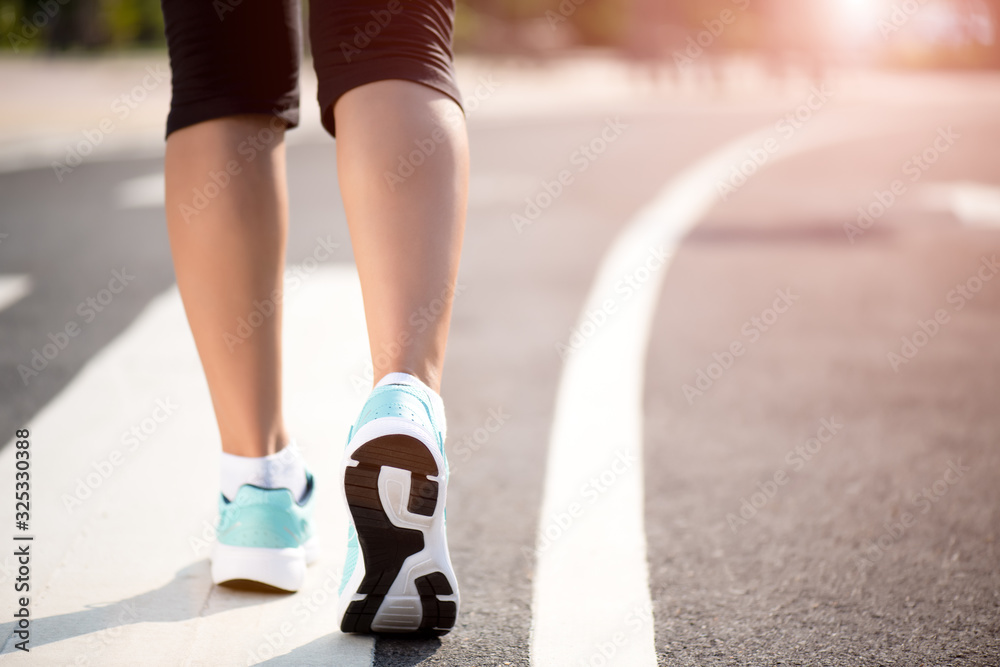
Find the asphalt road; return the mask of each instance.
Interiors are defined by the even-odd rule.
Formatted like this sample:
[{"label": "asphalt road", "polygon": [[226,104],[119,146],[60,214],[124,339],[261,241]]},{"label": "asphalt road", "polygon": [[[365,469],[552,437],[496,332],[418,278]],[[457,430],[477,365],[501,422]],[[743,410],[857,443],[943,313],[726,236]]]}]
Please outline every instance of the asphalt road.
[{"label": "asphalt road", "polygon": [[[644,425],[645,524],[657,662],[666,665],[1000,665],[1000,335],[1000,220],[953,204],[975,183],[1000,189],[1000,106],[979,95],[998,78],[973,78],[936,88],[917,77],[900,77],[897,95],[821,105],[804,125],[848,118],[853,129],[840,139],[777,161],[781,148],[715,205],[679,246],[662,280],[646,363]],[[453,558],[462,589],[463,610],[454,632],[435,640],[377,639],[374,665],[530,665],[534,546],[544,488],[546,455],[562,364],[556,345],[570,340],[601,257],[628,221],[692,163],[728,141],[764,127],[783,142],[782,118],[801,107],[710,102],[471,121],[473,176],[467,236],[443,392],[448,410],[452,471],[449,524]],[[33,291],[0,313],[0,432],[9,434],[30,421],[173,280],[162,211],[154,206],[121,207],[121,184],[162,171],[156,159],[84,164],[58,185],[50,169],[0,175],[0,274],[30,274]],[[289,147],[292,211],[291,264],[308,259],[321,236],[339,244],[330,263],[350,264],[349,240],[338,195],[332,142],[322,141]],[[36,376],[23,377],[17,370],[72,321],[81,329]],[[92,305],[117,271],[135,278],[100,311]],[[856,210],[892,196],[895,200],[864,229]],[[539,197],[564,169],[573,175],[557,197]],[[609,622],[606,637],[579,637],[600,647],[627,624]],[[606,149],[590,158],[579,149],[604,133]],[[594,589],[597,600],[617,593]]]}]

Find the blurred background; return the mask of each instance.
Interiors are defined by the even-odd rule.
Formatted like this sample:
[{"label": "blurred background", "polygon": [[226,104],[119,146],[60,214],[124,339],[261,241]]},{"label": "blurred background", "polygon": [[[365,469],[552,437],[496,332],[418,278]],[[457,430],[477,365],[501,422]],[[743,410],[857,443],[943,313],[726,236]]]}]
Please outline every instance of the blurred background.
[{"label": "blurred background", "polygon": [[[644,497],[626,513],[593,512],[639,529],[626,543],[645,552],[653,618],[604,618],[620,591],[579,586],[600,628],[567,634],[578,665],[603,666],[612,637],[652,636],[640,665],[777,665],[997,667],[1000,653],[1000,278],[1000,0],[459,0],[456,25],[457,73],[465,98],[472,157],[468,224],[443,389],[449,420],[449,533],[465,611],[450,636],[421,642],[348,638],[336,632],[331,591],[343,556],[343,522],[336,509],[320,527],[326,552],[302,593],[282,599],[212,587],[206,565],[217,499],[217,435],[209,398],[176,290],[164,217],[163,131],[170,100],[169,67],[157,0],[0,0],[0,444],[26,424],[33,430],[34,516],[35,646],[23,658],[8,640],[13,623],[0,624],[0,657],[5,664],[174,665],[276,664],[357,666],[530,665],[539,532],[554,527],[541,509],[550,491],[609,479],[594,508],[643,481]],[[339,449],[372,377],[357,282],[337,180],[334,142],[320,125],[312,66],[301,70],[302,123],[286,137],[291,215],[285,322],[287,418],[323,489],[334,490]],[[642,453],[619,482],[614,438],[602,439],[581,483],[551,484],[548,455],[567,346],[592,344],[610,313],[585,313],[588,295],[608,251],[635,226],[663,231],[621,276],[652,290],[644,331],[610,351],[625,359],[649,338],[630,416],[643,419]],[[13,549],[0,550],[0,621],[12,617]],[[6,498],[14,449],[0,447],[0,490]],[[618,389],[601,374],[628,364],[608,356],[593,386]],[[208,173],[192,204],[220,186]],[[12,502],[0,502],[0,528],[10,525]],[[581,410],[577,419],[606,419],[601,410]],[[138,433],[140,446],[123,450],[123,437]],[[582,541],[606,546],[605,533]]]},{"label": "blurred background", "polygon": [[[568,49],[602,47],[636,58],[662,58],[685,46],[688,32],[712,24],[724,10],[747,12],[748,18],[716,37],[715,52],[764,54],[778,67],[798,57],[822,64],[865,63],[907,66],[1000,67],[996,30],[1000,17],[1000,0],[757,0],[738,2],[722,0],[458,0],[455,45],[460,52],[511,54],[544,58]],[[164,47],[162,18],[157,0],[0,0],[0,34],[6,35],[0,49],[20,53],[95,53],[126,49],[154,49]]]},{"label": "blurred background", "polygon": [[[1000,67],[995,28],[1000,18],[1000,3],[996,0],[830,0],[756,0],[745,3],[750,19],[719,36],[719,46],[731,52],[763,52],[779,62],[798,53],[825,63],[860,62],[922,66]],[[548,0],[459,0],[456,23],[456,46],[459,51],[545,56],[573,47],[605,47],[638,57],[659,58],[684,45],[687,31],[719,18],[719,13],[734,5],[726,0]],[[68,2],[37,0],[1,0],[0,5],[0,33],[7,36],[0,49],[33,53],[97,52],[121,49],[160,48],[164,45],[162,17],[156,0],[75,0]],[[568,29],[552,30],[563,23]]]}]

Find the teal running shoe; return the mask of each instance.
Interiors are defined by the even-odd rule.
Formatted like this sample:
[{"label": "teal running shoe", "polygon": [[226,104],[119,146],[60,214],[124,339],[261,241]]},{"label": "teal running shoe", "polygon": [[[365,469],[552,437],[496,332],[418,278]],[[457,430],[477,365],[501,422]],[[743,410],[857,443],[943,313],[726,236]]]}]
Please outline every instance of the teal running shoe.
[{"label": "teal running shoe", "polygon": [[437,394],[410,376],[407,383],[394,383],[402,374],[390,374],[373,390],[349,434],[344,463],[344,494],[349,512],[348,546],[340,597],[341,631],[351,633],[413,633],[444,634],[454,626],[460,602],[457,583],[448,552],[445,523],[445,509],[448,473],[444,450],[445,427],[443,406]]},{"label": "teal running shoe", "polygon": [[312,475],[307,473],[307,487],[302,499],[296,503],[289,489],[267,489],[248,484],[241,486],[232,502],[220,495],[220,515],[215,548],[212,557],[212,576],[214,583],[255,582],[278,589],[293,592],[302,588],[307,564],[314,562],[318,556],[318,541],[312,531],[312,517],[314,502],[314,481]]}]

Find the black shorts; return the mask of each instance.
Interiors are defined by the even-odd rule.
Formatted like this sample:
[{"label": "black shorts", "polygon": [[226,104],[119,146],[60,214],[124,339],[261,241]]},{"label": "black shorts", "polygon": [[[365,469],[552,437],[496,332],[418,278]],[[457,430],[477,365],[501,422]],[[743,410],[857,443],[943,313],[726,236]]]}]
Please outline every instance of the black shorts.
[{"label": "black shorts", "polygon": [[[162,0],[172,76],[172,98],[166,133],[210,119],[239,114],[272,114],[292,128],[299,124],[299,70],[301,46],[301,24],[299,0]],[[335,131],[332,107],[342,94],[355,87],[380,80],[399,79],[415,81],[435,89],[462,103],[453,72],[452,38],[455,0],[311,0],[309,7],[310,36],[323,126],[333,135]]]}]

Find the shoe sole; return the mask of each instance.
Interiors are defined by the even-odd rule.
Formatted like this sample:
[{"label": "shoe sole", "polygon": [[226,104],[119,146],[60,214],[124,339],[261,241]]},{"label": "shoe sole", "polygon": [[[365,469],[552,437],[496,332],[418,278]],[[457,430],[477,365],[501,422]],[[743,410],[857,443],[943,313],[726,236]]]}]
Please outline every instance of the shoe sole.
[{"label": "shoe sole", "polygon": [[361,443],[349,448],[344,475],[345,496],[361,548],[361,558],[341,600],[342,615],[341,631],[351,633],[414,633],[445,634],[455,625],[459,605],[458,591],[448,552],[444,524],[446,481],[443,459],[433,446],[425,444],[426,434],[411,422],[394,418],[380,418],[365,425],[353,439]]},{"label": "shoe sole", "polygon": [[290,548],[268,548],[235,546],[216,543],[212,558],[212,579],[215,584],[250,582],[261,584],[285,591],[294,592],[300,590],[304,582],[307,565],[312,564],[318,557],[318,541],[314,536],[302,546]]}]

